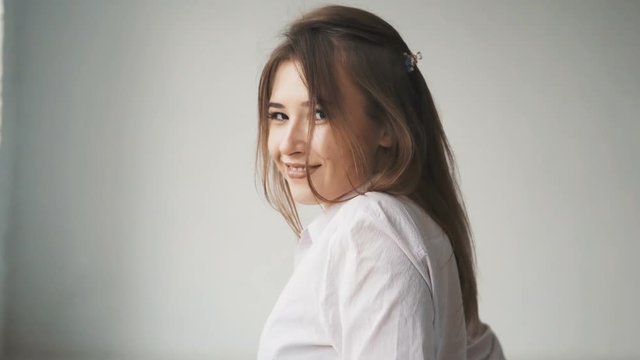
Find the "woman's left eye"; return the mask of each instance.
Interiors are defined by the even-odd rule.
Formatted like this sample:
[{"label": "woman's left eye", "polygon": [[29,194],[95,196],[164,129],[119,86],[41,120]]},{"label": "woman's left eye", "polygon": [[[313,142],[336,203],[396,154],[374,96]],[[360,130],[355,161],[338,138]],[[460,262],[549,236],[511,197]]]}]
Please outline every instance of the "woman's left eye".
[{"label": "woman's left eye", "polygon": [[326,120],[327,118],[327,113],[320,109],[317,109],[315,113],[316,115],[316,119],[319,120]]}]

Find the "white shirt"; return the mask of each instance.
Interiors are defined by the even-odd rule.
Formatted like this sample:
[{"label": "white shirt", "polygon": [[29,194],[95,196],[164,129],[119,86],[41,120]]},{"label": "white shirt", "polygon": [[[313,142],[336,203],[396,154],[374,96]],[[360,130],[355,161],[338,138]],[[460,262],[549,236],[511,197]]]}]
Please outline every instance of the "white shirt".
[{"label": "white shirt", "polygon": [[504,359],[502,348],[496,336],[488,326],[474,339],[467,338],[457,267],[448,238],[427,213],[408,197],[370,191],[354,197],[346,202],[330,205],[303,230],[296,249],[293,272],[267,320],[260,337],[257,360],[323,360],[340,359],[345,360],[488,359],[497,360]]}]

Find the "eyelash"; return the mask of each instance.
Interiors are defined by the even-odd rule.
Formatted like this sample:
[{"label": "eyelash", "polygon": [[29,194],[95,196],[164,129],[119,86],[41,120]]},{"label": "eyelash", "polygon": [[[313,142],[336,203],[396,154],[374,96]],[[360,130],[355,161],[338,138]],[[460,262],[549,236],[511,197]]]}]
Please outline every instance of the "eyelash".
[{"label": "eyelash", "polygon": [[[278,121],[282,121],[287,119],[278,119],[276,118],[278,114],[284,115],[286,118],[286,114],[285,114],[281,112],[269,112],[267,117],[272,120]],[[316,114],[319,112],[324,114],[324,118],[322,119],[317,119],[315,120],[322,121],[326,121],[328,118],[328,116],[326,112],[320,109],[316,109]]]}]

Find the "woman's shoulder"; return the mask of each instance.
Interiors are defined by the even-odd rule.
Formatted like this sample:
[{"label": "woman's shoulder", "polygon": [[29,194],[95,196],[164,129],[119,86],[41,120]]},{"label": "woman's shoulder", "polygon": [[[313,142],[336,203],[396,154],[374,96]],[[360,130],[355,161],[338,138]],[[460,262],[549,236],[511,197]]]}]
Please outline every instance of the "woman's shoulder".
[{"label": "woman's shoulder", "polygon": [[414,269],[419,272],[429,288],[433,290],[432,265],[441,263],[441,259],[448,259],[451,252],[451,248],[447,239],[440,228],[420,206],[405,196],[374,191],[370,191],[355,197],[347,201],[336,215],[336,231],[330,242],[330,248],[337,257],[349,256],[349,251],[361,252],[360,256],[369,256],[404,269]]},{"label": "woman's shoulder", "polygon": [[340,211],[343,214],[358,215],[362,217],[370,216],[377,217],[386,217],[391,210],[396,212],[403,210],[407,207],[407,198],[401,195],[397,195],[378,191],[369,191],[354,197],[345,202]]},{"label": "woman's shoulder", "polygon": [[377,191],[370,191],[353,198],[346,202],[340,210],[342,219],[351,223],[360,222],[370,222],[382,226],[394,228],[398,231],[406,232],[407,231],[420,233],[423,238],[429,238],[438,237],[443,234],[442,230],[439,226],[424,209],[406,195],[400,195]]}]

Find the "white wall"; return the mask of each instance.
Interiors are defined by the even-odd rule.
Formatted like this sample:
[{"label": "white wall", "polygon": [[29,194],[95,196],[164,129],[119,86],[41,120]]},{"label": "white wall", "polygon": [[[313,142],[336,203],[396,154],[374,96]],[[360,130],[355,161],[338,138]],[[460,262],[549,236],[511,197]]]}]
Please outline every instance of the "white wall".
[{"label": "white wall", "polygon": [[[5,316],[5,350],[8,359],[253,359],[262,326],[292,269],[294,238],[285,223],[261,198],[253,180],[258,75],[285,24],[318,2],[118,1],[9,1],[7,11],[16,18],[15,47],[17,82],[10,91],[17,93],[16,111],[8,115],[16,126],[3,133],[15,143],[15,178],[12,192],[0,188],[3,204],[10,195],[16,200],[7,214]],[[481,315],[497,332],[509,359],[603,359],[640,357],[635,341],[640,318],[637,255],[640,250],[640,152],[637,104],[640,99],[640,5],[636,2],[561,1],[457,3],[381,0],[353,2],[379,14],[395,25],[412,49],[425,55],[419,64],[431,88],[456,154],[478,250]],[[315,209],[305,209],[305,220],[316,214]],[[6,161],[0,163],[2,174],[9,168]]]},{"label": "white wall", "polygon": [[[0,100],[0,143],[0,354],[4,353],[4,332],[5,284],[8,268],[5,250],[5,245],[9,235],[9,227],[12,206],[13,172],[13,167],[15,163],[15,136],[7,137],[6,134],[15,134],[16,107],[15,74],[15,51],[11,51],[15,46],[14,37],[5,37],[5,27],[15,29],[15,22],[13,18],[9,21],[5,21],[4,16],[5,9],[4,2],[0,2],[0,16],[2,16],[0,35],[2,42],[2,53],[0,62],[2,66],[0,71],[2,96]],[[12,34],[16,31],[11,30]]]}]

